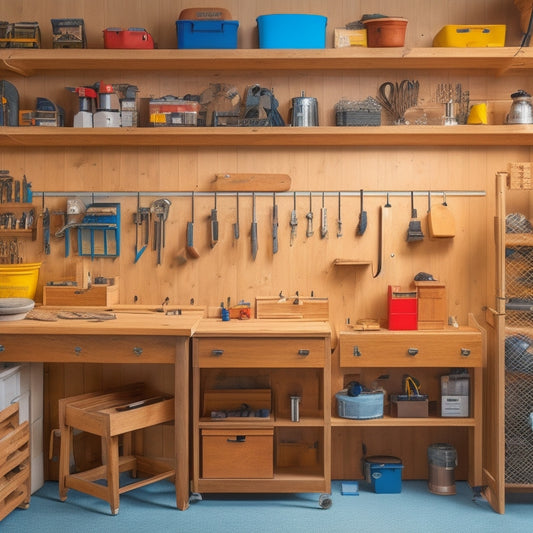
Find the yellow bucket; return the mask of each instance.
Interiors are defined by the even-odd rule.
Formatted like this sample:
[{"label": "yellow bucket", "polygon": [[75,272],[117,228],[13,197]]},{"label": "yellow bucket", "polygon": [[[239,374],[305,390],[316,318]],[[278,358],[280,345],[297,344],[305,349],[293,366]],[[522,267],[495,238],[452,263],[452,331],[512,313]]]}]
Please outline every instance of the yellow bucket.
[{"label": "yellow bucket", "polygon": [[35,296],[41,263],[24,263],[22,264],[12,264],[0,265],[0,298],[25,298],[34,299]]}]

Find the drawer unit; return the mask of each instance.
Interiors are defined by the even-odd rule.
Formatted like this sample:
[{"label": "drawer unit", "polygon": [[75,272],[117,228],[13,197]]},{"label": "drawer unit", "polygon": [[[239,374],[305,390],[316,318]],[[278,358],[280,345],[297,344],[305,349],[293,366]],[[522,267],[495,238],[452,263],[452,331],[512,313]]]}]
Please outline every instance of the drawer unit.
[{"label": "drawer unit", "polygon": [[214,428],[212,429],[202,429],[202,474],[204,478],[236,479],[243,478],[273,478],[273,428],[242,429]]},{"label": "drawer unit", "polygon": [[340,367],[374,367],[378,366],[397,367],[477,367],[482,366],[482,341],[481,334],[473,329],[460,329],[431,332],[400,332],[396,331],[392,332],[384,330],[372,332],[341,332],[339,336],[340,348]]},{"label": "drawer unit", "polygon": [[211,368],[230,367],[239,368],[270,367],[274,368],[307,367],[322,368],[325,363],[325,339],[313,338],[289,338],[285,339],[261,338],[201,338],[196,340],[198,349],[197,353],[198,363],[201,368]]}]

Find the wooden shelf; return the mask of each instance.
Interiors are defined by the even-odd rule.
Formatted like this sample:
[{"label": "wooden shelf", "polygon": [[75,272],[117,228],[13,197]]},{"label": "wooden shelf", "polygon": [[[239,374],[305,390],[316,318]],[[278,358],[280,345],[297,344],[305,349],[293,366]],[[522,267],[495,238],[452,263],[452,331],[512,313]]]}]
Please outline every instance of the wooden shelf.
[{"label": "wooden shelf", "polygon": [[136,50],[133,55],[131,50],[87,49],[6,49],[0,50],[0,71],[9,71],[24,76],[29,76],[42,71],[175,71],[286,71],[303,70],[309,71],[354,70],[411,70],[415,69],[434,70],[480,70],[498,74],[512,74],[533,68],[533,50],[529,48],[504,47],[498,48],[351,48],[310,50],[306,49],[284,50],[258,49],[208,50],[186,50],[170,49]]},{"label": "wooden shelf", "polygon": [[533,246],[533,233],[506,233],[505,239],[505,243],[506,247]]},{"label": "wooden shelf", "polygon": [[466,147],[481,146],[533,146],[533,125],[464,125],[449,127],[447,126],[422,126],[339,127],[333,126],[304,128],[282,127],[259,127],[139,128],[86,128],[0,127],[0,147],[54,147],[137,146],[290,146],[294,147],[325,146],[458,146]]},{"label": "wooden shelf", "polygon": [[472,418],[436,417],[412,418],[401,418],[386,416],[382,418],[363,420],[356,420],[337,417],[332,417],[331,422],[333,427],[424,427],[430,426],[433,427],[475,427],[476,421]]},{"label": "wooden shelf", "polygon": [[343,266],[362,267],[366,267],[372,265],[372,261],[361,261],[349,259],[342,259],[338,258],[333,261],[333,266]]}]

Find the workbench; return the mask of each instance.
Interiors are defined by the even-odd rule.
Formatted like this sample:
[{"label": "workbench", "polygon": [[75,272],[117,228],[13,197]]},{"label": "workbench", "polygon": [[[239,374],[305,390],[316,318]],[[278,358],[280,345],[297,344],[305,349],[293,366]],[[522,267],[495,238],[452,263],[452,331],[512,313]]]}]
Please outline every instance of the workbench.
[{"label": "workbench", "polygon": [[60,363],[147,364],[169,364],[174,366],[174,391],[175,405],[174,448],[176,475],[175,480],[177,508],[181,510],[188,509],[189,499],[189,341],[200,319],[200,314],[167,315],[155,312],[116,312],[116,319],[101,321],[86,319],[47,321],[26,320],[0,322],[0,362]]}]

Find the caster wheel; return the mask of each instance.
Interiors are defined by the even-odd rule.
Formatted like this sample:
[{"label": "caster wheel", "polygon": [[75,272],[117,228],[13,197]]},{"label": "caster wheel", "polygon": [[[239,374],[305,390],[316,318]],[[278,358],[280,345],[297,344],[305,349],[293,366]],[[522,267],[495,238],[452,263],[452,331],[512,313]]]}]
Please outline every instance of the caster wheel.
[{"label": "caster wheel", "polygon": [[201,501],[202,501],[202,497],[200,493],[191,493],[190,497],[189,498],[189,503],[193,504],[198,502]]},{"label": "caster wheel", "polygon": [[323,509],[329,509],[332,505],[332,500],[331,495],[327,494],[321,494],[319,498],[319,506]]}]

